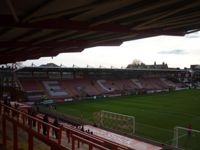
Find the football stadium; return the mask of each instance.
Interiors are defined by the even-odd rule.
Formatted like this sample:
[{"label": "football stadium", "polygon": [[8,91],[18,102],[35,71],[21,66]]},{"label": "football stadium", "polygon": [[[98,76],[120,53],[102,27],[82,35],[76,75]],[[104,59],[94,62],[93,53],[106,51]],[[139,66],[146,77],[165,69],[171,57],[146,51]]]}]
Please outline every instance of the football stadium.
[{"label": "football stadium", "polygon": [[169,67],[166,63],[149,65],[136,61],[122,68],[109,67],[92,67],[92,63],[84,67],[79,67],[75,65],[71,67],[60,66],[51,62],[41,65],[21,66],[20,64],[27,60],[39,59],[41,57],[53,57],[61,53],[81,52],[87,48],[103,46],[120,46],[123,42],[162,35],[183,36],[200,30],[200,1],[176,0],[161,1],[151,0],[102,1],[96,0],[78,0],[72,1],[50,0],[31,1],[19,0],[2,0],[0,4],[0,55],[0,150],[200,150],[200,65],[192,65],[188,68]]}]

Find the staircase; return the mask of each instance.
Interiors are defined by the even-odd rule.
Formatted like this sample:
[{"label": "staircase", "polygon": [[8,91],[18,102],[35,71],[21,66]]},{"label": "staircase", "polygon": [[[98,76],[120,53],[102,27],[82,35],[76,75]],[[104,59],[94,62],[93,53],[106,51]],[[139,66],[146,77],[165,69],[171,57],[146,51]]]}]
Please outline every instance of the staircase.
[{"label": "staircase", "polygon": [[20,90],[24,91],[24,89],[16,74],[17,73],[13,72],[13,77],[16,84],[19,88]]}]

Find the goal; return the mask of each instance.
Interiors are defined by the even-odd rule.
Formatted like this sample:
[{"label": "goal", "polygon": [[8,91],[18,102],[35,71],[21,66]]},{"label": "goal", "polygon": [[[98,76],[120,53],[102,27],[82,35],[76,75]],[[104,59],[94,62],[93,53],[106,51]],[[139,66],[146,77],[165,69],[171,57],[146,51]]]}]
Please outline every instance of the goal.
[{"label": "goal", "polygon": [[200,131],[198,130],[192,129],[181,127],[175,127],[174,130],[174,134],[173,143],[171,144],[177,148],[188,149],[197,150],[199,149],[200,137]]},{"label": "goal", "polygon": [[95,124],[100,127],[109,129],[122,132],[127,134],[132,135],[135,133],[135,117],[126,115],[113,112],[108,112],[110,111],[101,110],[103,111],[95,112],[94,115],[93,114]]}]

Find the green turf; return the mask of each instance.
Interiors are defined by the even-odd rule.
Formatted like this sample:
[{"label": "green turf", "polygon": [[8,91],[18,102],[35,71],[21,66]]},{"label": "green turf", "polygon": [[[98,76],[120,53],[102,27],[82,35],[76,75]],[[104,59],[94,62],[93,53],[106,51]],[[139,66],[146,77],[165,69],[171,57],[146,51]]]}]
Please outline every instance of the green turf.
[{"label": "green turf", "polygon": [[179,91],[167,93],[162,93],[141,95],[122,97],[109,98],[94,100],[85,100],[77,102],[73,102],[62,104],[57,104],[57,111],[58,111],[84,119],[91,122],[93,121],[92,113],[97,111],[104,110],[115,112],[128,115],[135,116],[136,118],[136,134],[145,137],[162,142],[169,144],[173,143],[171,140],[173,137],[173,130],[175,126],[187,127],[190,122],[194,129],[200,130],[200,90],[185,90],[183,91]]}]

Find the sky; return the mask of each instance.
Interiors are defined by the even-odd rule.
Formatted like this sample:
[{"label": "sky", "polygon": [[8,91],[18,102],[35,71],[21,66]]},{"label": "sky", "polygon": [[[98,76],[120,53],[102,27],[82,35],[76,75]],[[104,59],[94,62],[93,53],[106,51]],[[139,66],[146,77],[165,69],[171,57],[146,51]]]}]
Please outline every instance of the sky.
[{"label": "sky", "polygon": [[146,64],[153,64],[155,61],[158,65],[164,62],[168,64],[169,67],[178,67],[182,68],[186,67],[190,67],[191,64],[200,64],[200,31],[183,36],[159,36],[130,41],[124,42],[121,46],[103,47],[98,47],[88,48],[81,52],[77,53],[62,53],[54,57],[43,57],[37,60],[30,60],[23,62],[23,66],[30,66],[32,63],[37,66],[42,64],[51,63],[68,67],[72,67],[74,65],[77,67],[87,67],[85,66],[94,67],[99,67],[99,66],[108,68],[112,67],[115,68],[119,68],[123,67],[124,68],[129,64],[135,59],[139,60]]}]

